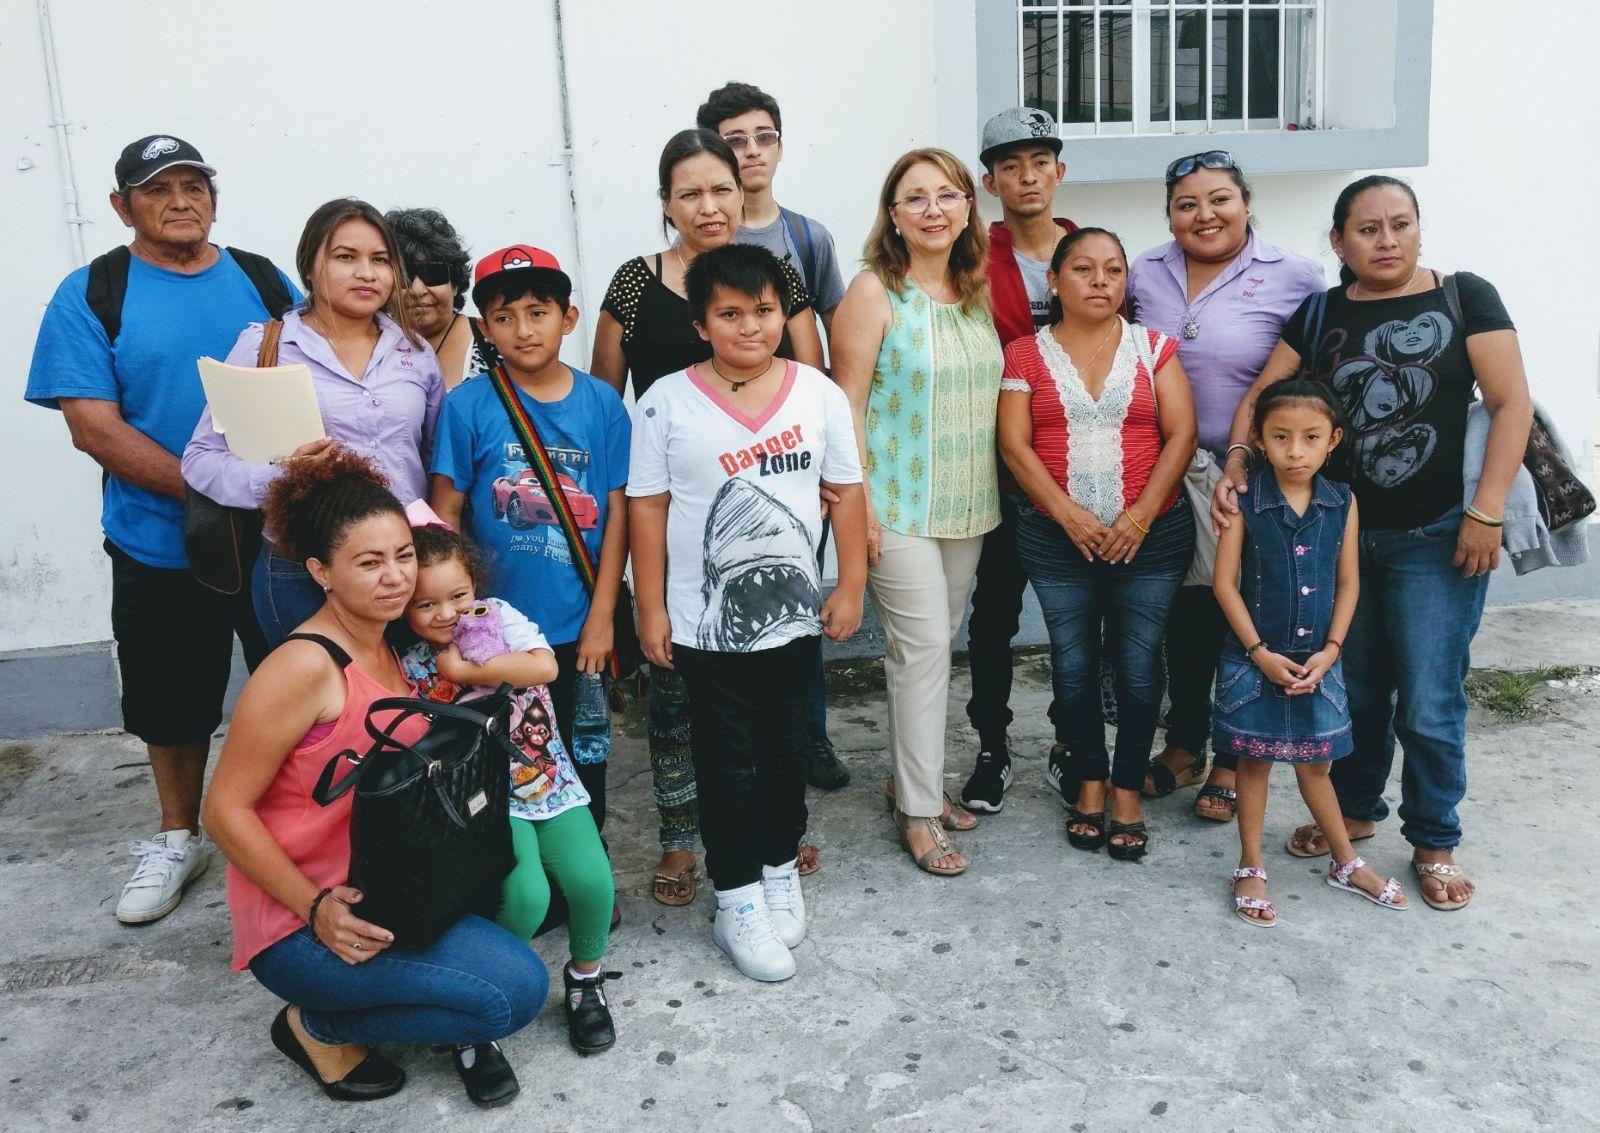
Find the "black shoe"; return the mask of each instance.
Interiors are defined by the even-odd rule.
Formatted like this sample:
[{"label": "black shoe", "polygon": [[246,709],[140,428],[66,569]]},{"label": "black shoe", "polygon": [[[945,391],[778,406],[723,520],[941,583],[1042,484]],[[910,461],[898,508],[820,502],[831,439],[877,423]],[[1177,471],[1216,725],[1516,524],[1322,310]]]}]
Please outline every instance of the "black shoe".
[{"label": "black shoe", "polygon": [[[1106,828],[1107,816],[1104,811],[1091,814],[1080,812],[1074,804],[1069,808],[1067,822],[1067,835],[1070,845],[1077,849],[1094,852],[1107,842],[1108,837]],[[1087,826],[1091,831],[1087,834],[1074,830],[1074,826]]]},{"label": "black shoe", "polygon": [[1013,778],[1012,760],[1008,749],[1002,746],[998,751],[982,750],[978,754],[974,769],[960,795],[961,804],[969,810],[998,814],[1003,809],[1005,792],[1009,789]]},{"label": "black shoe", "polygon": [[565,991],[565,1007],[570,1045],[584,1056],[608,1050],[615,1042],[615,1030],[605,997],[603,986],[607,978],[615,973],[598,973],[588,978],[575,978],[569,967],[562,972]]},{"label": "black shoe", "polygon": [[1054,744],[1049,752],[1046,775],[1050,784],[1060,795],[1064,803],[1069,807],[1075,806],[1078,797],[1080,779],[1072,758],[1062,744]]},{"label": "black shoe", "polygon": [[280,1011],[271,1024],[270,1036],[274,1046],[315,1080],[329,1098],[339,1101],[367,1101],[387,1097],[399,1091],[406,1082],[405,1071],[381,1055],[373,1052],[340,1080],[330,1083],[321,1078],[303,1047],[288,1024],[288,1006]]},{"label": "black shoe", "polygon": [[453,1049],[453,1062],[470,1100],[481,1107],[491,1108],[507,1104],[519,1093],[520,1087],[514,1072],[496,1042],[491,1042]]},{"label": "black shoe", "polygon": [[824,790],[838,790],[849,784],[852,774],[837,755],[830,741],[824,737],[809,743],[803,753],[806,780],[809,785]]},{"label": "black shoe", "polygon": [[[1142,820],[1131,823],[1123,823],[1114,820],[1110,823],[1106,846],[1111,858],[1121,861],[1136,861],[1143,857],[1148,849],[1149,835],[1146,823]],[[1109,840],[1120,836],[1128,840],[1120,844]]]}]

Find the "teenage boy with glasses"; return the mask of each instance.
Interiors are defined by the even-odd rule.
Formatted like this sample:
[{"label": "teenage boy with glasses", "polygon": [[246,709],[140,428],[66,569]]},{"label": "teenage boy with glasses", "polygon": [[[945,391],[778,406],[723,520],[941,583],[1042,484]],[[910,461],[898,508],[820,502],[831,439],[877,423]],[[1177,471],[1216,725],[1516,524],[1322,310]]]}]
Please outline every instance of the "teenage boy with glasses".
[{"label": "teenage boy with glasses", "polygon": [[[697,125],[723,137],[740,161],[740,177],[745,195],[744,219],[732,242],[761,246],[801,273],[826,332],[845,290],[831,233],[820,222],[778,205],[773,195],[773,179],[783,155],[781,113],[774,98],[749,83],[731,82],[712,92],[696,112]],[[851,780],[849,770],[837,756],[827,736],[825,670],[819,653],[812,679],[811,716],[816,735],[805,751],[806,779],[814,787],[831,790],[842,788]],[[826,547],[827,531],[825,527],[821,547]]]}]

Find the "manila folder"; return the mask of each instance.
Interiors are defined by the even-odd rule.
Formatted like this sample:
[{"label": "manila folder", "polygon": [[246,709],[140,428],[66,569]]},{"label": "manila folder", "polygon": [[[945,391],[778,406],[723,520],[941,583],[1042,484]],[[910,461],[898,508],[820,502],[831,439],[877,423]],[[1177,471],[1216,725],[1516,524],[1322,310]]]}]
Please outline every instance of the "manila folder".
[{"label": "manila folder", "polygon": [[269,461],[285,458],[301,445],[322,438],[325,434],[310,370],[304,363],[263,368],[234,366],[204,356],[198,360],[200,378],[211,413],[213,428],[224,437],[232,454],[247,461]]}]

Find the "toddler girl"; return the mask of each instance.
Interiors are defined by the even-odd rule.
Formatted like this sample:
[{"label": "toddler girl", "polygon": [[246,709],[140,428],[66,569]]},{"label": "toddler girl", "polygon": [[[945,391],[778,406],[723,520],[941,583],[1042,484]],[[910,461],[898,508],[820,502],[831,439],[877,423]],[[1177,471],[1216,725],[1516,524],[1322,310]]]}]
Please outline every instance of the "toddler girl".
[{"label": "toddler girl", "polygon": [[[598,1053],[612,1046],[616,1036],[603,989],[600,965],[607,944],[614,894],[610,863],[588,806],[589,799],[555,727],[555,715],[546,685],[558,675],[554,653],[536,625],[510,605],[496,598],[478,599],[475,585],[480,576],[472,546],[419,500],[406,509],[412,521],[418,580],[406,612],[406,621],[420,640],[402,654],[402,669],[424,697],[446,702],[506,683],[517,689],[510,726],[512,738],[534,766],[513,762],[510,810],[516,866],[504,882],[498,923],[525,939],[531,939],[545,918],[552,897],[546,870],[553,874],[568,902],[571,960],[564,970],[565,1007],[571,1045],[582,1054]],[[462,616],[497,617],[509,651],[475,664],[465,658],[454,639]]]},{"label": "toddler girl", "polygon": [[1340,410],[1326,382],[1297,378],[1275,383],[1259,396],[1253,414],[1254,441],[1266,457],[1250,475],[1239,522],[1222,531],[1216,559],[1214,591],[1231,627],[1221,658],[1215,693],[1214,750],[1240,756],[1236,781],[1241,859],[1232,876],[1236,914],[1251,925],[1267,927],[1277,923],[1260,860],[1269,772],[1274,761],[1294,764],[1301,794],[1332,848],[1327,884],[1396,910],[1408,905],[1395,879],[1382,880],[1352,849],[1329,776],[1331,761],[1352,751],[1351,724],[1339,654],[1359,596],[1357,505],[1348,486],[1325,479],[1319,471],[1342,436]]}]

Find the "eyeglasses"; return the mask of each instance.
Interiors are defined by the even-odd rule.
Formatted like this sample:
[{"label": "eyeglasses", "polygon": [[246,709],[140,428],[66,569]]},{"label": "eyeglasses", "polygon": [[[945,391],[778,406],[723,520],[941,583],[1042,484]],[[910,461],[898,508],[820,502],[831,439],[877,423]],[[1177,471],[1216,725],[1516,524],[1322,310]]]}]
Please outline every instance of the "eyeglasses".
[{"label": "eyeglasses", "polygon": [[1169,183],[1187,176],[1198,168],[1219,169],[1236,169],[1237,165],[1231,154],[1221,150],[1214,150],[1182,157],[1169,164],[1166,171],[1166,178]]},{"label": "eyeglasses", "polygon": [[752,139],[760,149],[771,148],[780,141],[780,132],[775,129],[765,129],[750,133],[733,133],[722,136],[725,143],[734,151],[744,150]]},{"label": "eyeglasses", "polygon": [[428,287],[443,286],[452,282],[453,268],[451,264],[439,261],[423,261],[409,264],[409,277],[414,280],[419,279]]},{"label": "eyeglasses", "polygon": [[951,190],[946,190],[931,198],[922,194],[911,194],[891,203],[891,208],[904,207],[914,213],[926,213],[931,203],[936,203],[940,211],[946,213],[951,212],[970,200],[967,195]]}]

